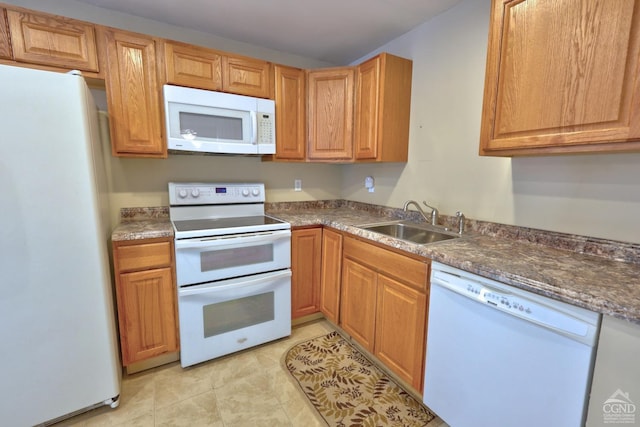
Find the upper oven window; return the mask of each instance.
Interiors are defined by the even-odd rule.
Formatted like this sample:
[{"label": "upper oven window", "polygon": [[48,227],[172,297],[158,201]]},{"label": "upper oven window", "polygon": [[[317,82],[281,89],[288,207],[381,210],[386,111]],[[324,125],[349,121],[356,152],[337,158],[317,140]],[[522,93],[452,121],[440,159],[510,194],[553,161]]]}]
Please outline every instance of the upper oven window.
[{"label": "upper oven window", "polygon": [[261,245],[223,249],[216,249],[200,252],[200,266],[201,272],[212,271],[222,269],[231,268],[239,266],[272,262],[274,258],[273,244],[270,243]]}]

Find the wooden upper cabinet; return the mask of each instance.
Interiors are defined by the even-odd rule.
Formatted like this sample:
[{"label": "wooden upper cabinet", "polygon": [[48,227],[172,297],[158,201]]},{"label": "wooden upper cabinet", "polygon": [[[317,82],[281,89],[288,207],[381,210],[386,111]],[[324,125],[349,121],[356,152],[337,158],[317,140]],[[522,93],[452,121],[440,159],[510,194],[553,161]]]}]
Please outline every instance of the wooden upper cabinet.
[{"label": "wooden upper cabinet", "polygon": [[640,37],[640,3],[633,0],[568,0],[564,1],[548,0],[494,0],[492,6],[479,154],[502,156],[586,152],[640,150],[640,85],[639,79]]},{"label": "wooden upper cabinet", "polygon": [[143,157],[167,157],[166,144],[162,137],[162,110],[158,80],[156,74],[156,62],[155,41],[151,37],[103,27],[108,68],[106,75],[107,97],[110,119],[112,151],[114,156]]},{"label": "wooden upper cabinet", "polygon": [[222,61],[223,91],[244,95],[265,98],[273,98],[272,83],[272,64],[268,62],[256,59],[236,56],[224,55]]},{"label": "wooden upper cabinet", "polygon": [[[99,68],[94,26],[89,23],[51,15],[11,10],[7,10],[7,16],[13,53],[13,59],[20,62],[53,66],[68,69],[78,69],[83,71],[98,72]],[[0,51],[2,44],[2,36],[0,36]]]},{"label": "wooden upper cabinet", "polygon": [[355,161],[366,160],[384,162],[406,162],[408,158],[409,126],[411,97],[412,69],[412,61],[385,53],[383,53],[359,65],[356,69],[357,90],[356,88]]},{"label": "wooden upper cabinet", "polygon": [[305,70],[275,64],[274,69],[275,81],[276,137],[276,149],[275,160],[304,160],[306,152],[306,99]]},{"label": "wooden upper cabinet", "polygon": [[309,71],[307,75],[308,93],[308,159],[313,160],[338,161],[353,161],[353,107],[355,70],[351,67],[340,67]]},{"label": "wooden upper cabinet", "polygon": [[6,9],[0,7],[0,59],[12,59],[11,47],[10,43],[9,32],[8,26],[6,18]]},{"label": "wooden upper cabinet", "polygon": [[222,90],[222,57],[218,52],[208,49],[182,43],[166,41],[164,44],[164,58],[166,77],[166,83],[182,86],[219,91]]}]

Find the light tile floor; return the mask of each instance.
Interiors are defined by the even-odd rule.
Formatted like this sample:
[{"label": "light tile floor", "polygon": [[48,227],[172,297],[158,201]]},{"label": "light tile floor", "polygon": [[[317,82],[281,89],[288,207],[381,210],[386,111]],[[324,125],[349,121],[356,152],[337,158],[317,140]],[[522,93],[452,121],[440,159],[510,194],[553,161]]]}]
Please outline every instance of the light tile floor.
[{"label": "light tile floor", "polygon": [[328,333],[334,329],[325,321],[318,321],[293,328],[291,337],[184,369],[177,362],[143,372],[123,377],[120,404],[116,410],[104,407],[77,416],[57,424],[55,426],[130,426],[139,427],[156,426],[271,427],[278,426],[303,427],[325,426],[293,383],[281,362],[282,355],[295,343]]}]

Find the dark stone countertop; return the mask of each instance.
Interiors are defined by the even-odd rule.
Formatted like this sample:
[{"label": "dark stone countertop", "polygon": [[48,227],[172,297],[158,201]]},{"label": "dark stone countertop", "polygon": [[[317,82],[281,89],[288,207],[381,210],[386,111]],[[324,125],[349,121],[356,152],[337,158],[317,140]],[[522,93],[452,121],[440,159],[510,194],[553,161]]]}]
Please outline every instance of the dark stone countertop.
[{"label": "dark stone countertop", "polygon": [[[287,204],[267,204],[267,214],[291,223],[293,228],[317,225],[324,225],[407,252],[421,256],[542,295],[601,313],[640,324],[640,262],[636,262],[639,245],[621,242],[599,241],[589,238],[499,225],[494,229],[487,225],[473,226],[461,238],[424,245],[420,245],[371,232],[358,227],[360,225],[406,218],[420,222],[414,213],[408,214],[397,209],[353,203],[311,202]],[[123,216],[123,221],[112,233],[112,241],[173,236],[173,229],[167,215],[153,211],[152,219],[130,212]],[[592,253],[580,253],[587,250]]]},{"label": "dark stone countertop", "polygon": [[[433,260],[564,302],[640,324],[640,264],[609,259],[601,256],[590,255],[521,240],[493,236],[471,231],[460,238],[426,245],[420,245],[385,236],[362,229],[357,225],[400,219],[357,209],[340,207],[331,209],[281,210],[271,210],[268,214],[291,223],[293,227],[319,224],[331,227],[411,253],[429,258]],[[568,239],[583,245],[583,239]]]}]

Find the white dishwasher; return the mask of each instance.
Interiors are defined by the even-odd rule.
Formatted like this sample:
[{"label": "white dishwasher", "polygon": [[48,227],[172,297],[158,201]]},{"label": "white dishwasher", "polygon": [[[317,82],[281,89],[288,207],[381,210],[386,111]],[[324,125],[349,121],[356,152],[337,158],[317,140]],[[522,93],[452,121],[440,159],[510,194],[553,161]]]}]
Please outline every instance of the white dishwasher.
[{"label": "white dishwasher", "polygon": [[595,351],[601,315],[581,308],[553,300],[442,264],[434,262],[432,268],[423,402],[452,427],[541,426],[577,427],[584,425]]}]

